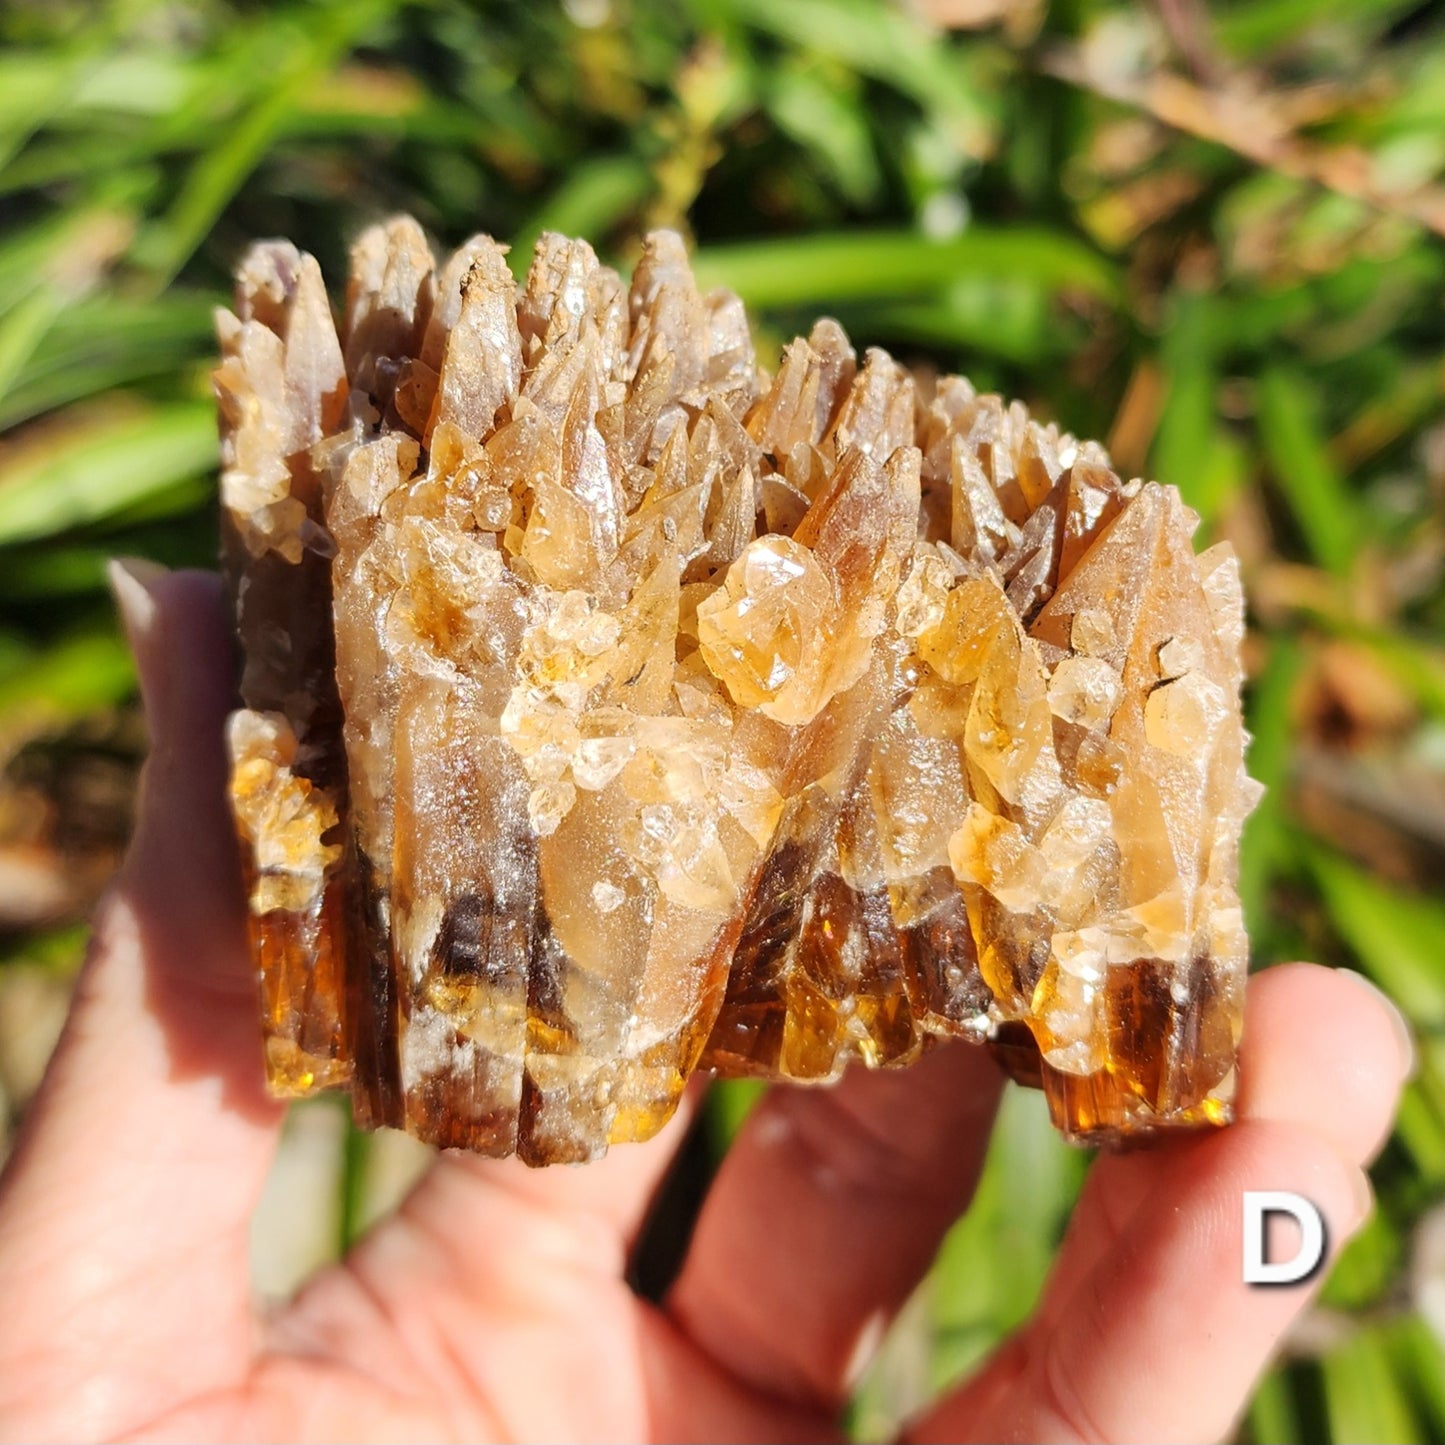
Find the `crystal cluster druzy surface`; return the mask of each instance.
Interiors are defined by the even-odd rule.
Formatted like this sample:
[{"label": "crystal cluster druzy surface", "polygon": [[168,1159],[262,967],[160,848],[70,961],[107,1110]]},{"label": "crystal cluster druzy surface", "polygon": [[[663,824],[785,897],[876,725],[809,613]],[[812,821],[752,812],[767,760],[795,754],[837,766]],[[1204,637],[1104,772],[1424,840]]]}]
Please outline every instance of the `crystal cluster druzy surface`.
[{"label": "crystal cluster druzy surface", "polygon": [[837,323],[823,319],[763,371],[737,297],[698,291],[677,235],[648,236],[629,287],[582,242],[545,234],[520,287],[494,241],[478,236],[439,266],[417,224],[398,218],[357,242],[339,328],[315,261],[284,242],[257,245],[240,265],[236,314],[220,315],[224,549],[244,651],[243,708],[231,720],[232,798],[247,867],[270,1082],[283,1095],[349,1087],[359,1121],[533,1163],[588,1159],[661,1126],[693,1070],[825,1082],[850,1062],[898,1066],[953,1035],[987,1042],[1046,1091],[1057,1124],[1073,1138],[1114,1138],[1228,1119],[1247,950],[1235,885],[1237,837],[1256,790],[1242,768],[1239,569],[1227,545],[1193,553],[1194,518],[1172,487],[1119,479],[1104,453],[953,377],[919,377],[876,349],[858,357]]}]

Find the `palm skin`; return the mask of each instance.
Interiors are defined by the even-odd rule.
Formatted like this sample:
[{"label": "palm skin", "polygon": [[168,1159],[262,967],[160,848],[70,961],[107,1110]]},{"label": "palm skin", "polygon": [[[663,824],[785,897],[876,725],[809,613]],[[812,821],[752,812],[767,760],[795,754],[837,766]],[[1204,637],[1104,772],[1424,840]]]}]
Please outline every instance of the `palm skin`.
[{"label": "palm skin", "polygon": [[[442,1154],[399,1210],[276,1314],[261,1315],[250,1294],[246,1237],[282,1117],[263,1090],[239,876],[223,796],[222,719],[230,701],[230,661],[215,579],[136,568],[115,571],[154,736],[135,843],[103,909],[65,1034],[0,1186],[0,1439],[833,1440],[849,1388],[972,1192],[1000,1085],[984,1051],[950,1046],[900,1074],[853,1074],[832,1091],[773,1090],[752,1116],[710,1191],[679,1278],[660,1307],[638,1299],[624,1280],[629,1247],[684,1125],[583,1168],[530,1172],[516,1164]],[[1294,1189],[1320,1206],[1336,1249],[1366,1218],[1370,1198],[1363,1168],[1384,1139],[1411,1053],[1397,1013],[1354,978],[1296,964],[1252,981],[1237,1127],[1098,1161],[1035,1317],[979,1373],[910,1425],[909,1440],[1189,1440],[1223,1436],[1311,1287],[1252,1290],[1240,1283],[1241,1189]]]}]

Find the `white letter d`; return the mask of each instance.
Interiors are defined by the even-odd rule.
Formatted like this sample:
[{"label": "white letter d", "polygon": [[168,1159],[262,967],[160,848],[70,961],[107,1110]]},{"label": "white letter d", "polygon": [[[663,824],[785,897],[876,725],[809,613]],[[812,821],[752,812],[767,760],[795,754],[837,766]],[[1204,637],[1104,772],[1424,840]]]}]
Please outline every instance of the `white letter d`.
[{"label": "white letter d", "polygon": [[[1243,1196],[1243,1279],[1246,1284],[1281,1285],[1294,1283],[1309,1277],[1319,1264],[1325,1248],[1324,1224],[1318,1209],[1309,1201],[1297,1194],[1285,1191],[1244,1191]],[[1289,1213],[1298,1224],[1301,1236],[1299,1247],[1293,1259],[1271,1263],[1266,1260],[1266,1219],[1270,1213]]]}]

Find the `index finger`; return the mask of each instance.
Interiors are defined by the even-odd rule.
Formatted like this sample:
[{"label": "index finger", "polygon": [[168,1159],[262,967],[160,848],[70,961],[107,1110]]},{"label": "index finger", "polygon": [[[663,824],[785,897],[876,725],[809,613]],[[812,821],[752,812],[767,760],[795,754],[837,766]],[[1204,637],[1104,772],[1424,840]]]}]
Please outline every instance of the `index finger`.
[{"label": "index finger", "polygon": [[946,1231],[966,1206],[975,1186],[1002,1081],[988,1052],[970,1044],[950,1042],[903,1071],[851,1069],[832,1089],[775,1086],[749,1119],[708,1196],[680,1277],[665,1305],[671,1315],[711,1357],[741,1380],[776,1398],[834,1410],[880,1343],[887,1325],[926,1271]]}]

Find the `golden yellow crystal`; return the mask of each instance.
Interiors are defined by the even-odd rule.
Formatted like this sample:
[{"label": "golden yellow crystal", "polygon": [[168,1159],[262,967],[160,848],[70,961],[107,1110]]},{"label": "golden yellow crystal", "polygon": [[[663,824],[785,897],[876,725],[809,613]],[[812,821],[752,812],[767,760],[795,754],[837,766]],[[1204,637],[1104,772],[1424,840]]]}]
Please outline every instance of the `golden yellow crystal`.
[{"label": "golden yellow crystal", "polygon": [[282,1095],[349,1085],[359,1121],[534,1163],[586,1159],[661,1127],[693,1070],[830,1081],[851,1060],[900,1065],[949,1036],[991,1041],[1014,1071],[1044,1085],[1058,1125],[1073,1138],[1111,1138],[1228,1118],[1247,949],[1235,887],[1237,834],[1256,793],[1242,767],[1239,570],[1227,546],[1193,554],[1194,519],[1172,488],[1119,480],[1103,453],[954,378],[917,379],[876,349],[859,361],[838,325],[825,320],[785,349],[776,377],[759,368],[738,299],[699,293],[676,235],[649,236],[629,288],[581,242],[545,234],[520,288],[491,238],[475,237],[439,268],[416,223],[398,218],[358,240],[339,331],[314,261],[283,242],[258,245],[239,268],[237,312],[220,317],[225,551],[245,654],[244,709],[232,719],[233,803],[248,868],[271,1084]]}]

